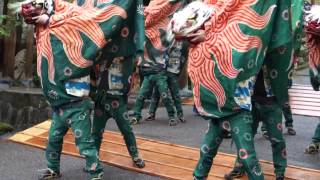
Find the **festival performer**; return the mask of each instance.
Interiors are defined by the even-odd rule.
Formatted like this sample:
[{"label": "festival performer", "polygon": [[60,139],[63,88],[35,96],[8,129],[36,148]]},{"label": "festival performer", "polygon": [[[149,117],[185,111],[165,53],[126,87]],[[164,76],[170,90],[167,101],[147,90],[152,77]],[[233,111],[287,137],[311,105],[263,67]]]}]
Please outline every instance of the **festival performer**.
[{"label": "festival performer", "polygon": [[[224,0],[205,0],[204,2],[210,7],[212,16],[208,21],[204,23],[205,39],[189,49],[188,71],[191,79],[194,85],[194,99],[197,109],[202,116],[209,121],[209,126],[200,149],[200,158],[193,174],[195,179],[206,179],[211,167],[219,146],[222,141],[223,128],[231,131],[233,140],[236,145],[240,163],[243,164],[249,179],[255,180],[264,179],[262,170],[257,158],[254,147],[252,125],[253,123],[251,111],[252,107],[251,98],[251,92],[254,85],[254,80],[268,54],[270,53],[276,56],[276,51],[280,54],[290,50],[289,45],[292,40],[290,22],[290,1],[262,0],[222,1]],[[291,55],[279,61],[277,58],[269,58],[265,63],[267,67],[271,82],[272,89],[278,101],[281,105],[288,100],[288,74],[291,67]],[[182,31],[196,23],[199,16],[193,15],[205,10],[196,6],[190,9],[195,9],[180,15],[174,23],[173,31],[180,36]],[[179,23],[179,18],[184,23]]]},{"label": "festival performer", "polygon": [[69,128],[71,128],[75,137],[75,142],[81,155],[85,157],[86,161],[86,167],[89,171],[90,179],[95,180],[102,179],[103,169],[99,161],[98,153],[91,133],[92,125],[92,115],[94,106],[93,102],[89,96],[90,79],[89,74],[92,66],[100,50],[107,44],[111,42],[113,37],[118,36],[118,29],[123,22],[128,16],[127,12],[137,10],[137,1],[131,1],[121,0],[105,3],[102,1],[97,2],[92,0],[79,0],[73,4],[60,0],[28,0],[22,3],[21,13],[27,23],[35,25],[37,49],[37,70],[40,77],[44,95],[51,106],[53,111],[52,123],[49,132],[48,142],[46,152],[47,164],[48,168],[43,170],[39,176],[39,179],[52,179],[61,176],[60,171],[60,158],[62,149],[63,139]]},{"label": "festival performer", "polygon": [[161,95],[164,104],[167,110],[169,118],[169,126],[175,126],[177,122],[174,116],[175,112],[172,104],[172,100],[169,94],[169,90],[167,81],[166,70],[166,65],[168,60],[168,56],[165,52],[168,48],[170,44],[166,38],[166,30],[169,23],[169,16],[171,15],[179,8],[184,4],[184,0],[152,0],[146,8],[145,6],[144,16],[145,14],[145,27],[146,41],[145,48],[144,57],[138,64],[140,73],[142,74],[144,78],[133,110],[134,114],[131,120],[131,124],[135,125],[139,123],[142,119],[141,112],[144,104],[144,100],[151,95],[154,86],[158,90]]},{"label": "festival performer", "polygon": [[[143,160],[139,155],[136,140],[130,124],[127,108],[127,101],[130,88],[131,75],[132,75],[135,56],[133,55],[125,56],[125,53],[120,50],[118,56],[114,57],[112,61],[104,61],[104,63],[98,66],[98,72],[94,73],[93,80],[95,77],[98,88],[96,94],[94,95],[95,103],[95,112],[93,124],[93,137],[94,137],[97,150],[100,150],[103,137],[104,129],[109,118],[114,118],[119,129],[124,138],[129,153],[135,166],[142,169],[145,165]],[[125,50],[129,47],[124,47],[128,42],[124,41],[129,35],[133,37],[133,31],[129,31],[122,40],[120,39],[114,42],[119,43],[122,50]],[[110,54],[108,51],[104,51],[104,55],[100,58],[106,59],[110,59]],[[131,49],[135,49],[136,46],[133,43]],[[140,47],[142,47],[139,51],[143,51],[143,43]],[[144,31],[141,31],[142,38],[144,36]],[[143,19],[141,19],[143,26],[144,22]],[[128,54],[134,53],[134,51]]]},{"label": "festival performer", "polygon": [[[179,92],[179,81],[178,83],[179,76],[186,62],[188,53],[188,41],[176,40],[173,43],[172,47],[168,50],[168,56],[169,58],[167,66],[167,73],[166,73],[168,80],[168,86],[175,106],[177,114],[177,118],[182,122],[186,122],[183,115],[182,103],[181,98]],[[148,121],[152,121],[155,120],[156,110],[157,110],[160,98],[160,94],[156,87],[155,88],[151,99],[151,103],[149,109],[149,117],[144,120]]]},{"label": "festival performer", "polygon": [[[252,98],[253,133],[256,135],[260,120],[262,121],[265,127],[268,136],[271,143],[273,158],[273,162],[275,170],[276,180],[284,180],[285,171],[287,166],[286,150],[286,146],[282,131],[282,111],[278,103],[276,98],[272,92],[272,88],[270,84],[270,78],[268,74],[267,66],[265,64],[260,71],[255,82],[253,90],[254,92]],[[245,175],[245,170],[243,165],[239,161],[239,156],[238,154],[235,164],[235,166],[231,172],[225,175],[225,179],[230,180],[235,178],[239,178]],[[278,54],[278,59],[285,58],[289,56],[290,58],[292,52],[289,47],[284,54],[280,54],[278,50],[274,53]],[[266,57],[266,62],[268,61],[268,57]]]},{"label": "festival performer", "polygon": [[[305,31],[307,36],[307,44],[309,51],[309,56],[308,54],[310,70],[311,83],[314,90],[319,91],[320,81],[320,77],[319,73],[320,69],[320,18],[320,6],[318,5],[312,5],[310,11],[306,11],[307,15],[305,19],[306,21]],[[312,154],[319,152],[320,148],[320,124],[319,122],[315,131],[312,141],[307,148],[306,147],[305,153]]]},{"label": "festival performer", "polygon": [[[294,48],[294,54],[292,72],[290,72],[288,88],[292,87],[292,76],[293,78],[295,64],[298,63],[298,56],[300,52],[302,39],[303,27],[303,16],[304,0],[292,0],[291,11],[292,9],[292,29]],[[283,105],[282,109],[285,120],[285,126],[287,130],[288,135],[296,135],[296,132],[293,127],[293,118],[291,108],[289,102],[287,102]],[[268,135],[267,130],[264,124],[261,128],[262,133],[264,137],[269,138]]]}]

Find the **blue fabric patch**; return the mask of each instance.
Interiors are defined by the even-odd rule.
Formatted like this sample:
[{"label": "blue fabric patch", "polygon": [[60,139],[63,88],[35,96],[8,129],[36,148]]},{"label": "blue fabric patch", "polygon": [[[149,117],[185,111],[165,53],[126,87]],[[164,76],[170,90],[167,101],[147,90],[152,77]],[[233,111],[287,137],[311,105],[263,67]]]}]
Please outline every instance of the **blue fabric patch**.
[{"label": "blue fabric patch", "polygon": [[67,82],[65,85],[65,88],[70,89],[74,89],[72,88],[80,90],[81,89],[90,90],[90,84],[86,82],[69,82],[71,81]]}]

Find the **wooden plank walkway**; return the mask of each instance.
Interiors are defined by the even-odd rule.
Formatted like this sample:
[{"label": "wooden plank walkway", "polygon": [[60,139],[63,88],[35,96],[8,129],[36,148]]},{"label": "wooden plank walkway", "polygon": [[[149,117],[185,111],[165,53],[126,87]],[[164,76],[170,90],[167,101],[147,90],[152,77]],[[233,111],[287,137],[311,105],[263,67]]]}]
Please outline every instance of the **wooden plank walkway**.
[{"label": "wooden plank walkway", "polygon": [[[146,167],[142,169],[139,169],[132,166],[132,162],[125,145],[122,137],[119,133],[108,131],[104,132],[104,138],[100,154],[100,160],[108,164],[129,170],[139,172],[170,179],[185,180],[192,179],[192,172],[196,164],[199,157],[199,149],[194,148],[153,140],[138,137],[137,142],[140,153],[146,162]],[[44,149],[47,141],[47,136],[51,121],[46,121],[14,135],[9,139],[12,141]],[[210,173],[209,179],[223,179],[224,174],[231,171],[236,156],[224,153],[218,153],[214,161],[214,165]],[[312,180],[320,180],[320,171],[311,169],[293,166],[289,166],[287,169],[286,176],[287,179]],[[65,137],[63,147],[63,153],[79,157],[78,151],[75,146],[72,134],[70,130]],[[273,166],[271,162],[261,160],[266,179],[275,179],[273,172]]]}]

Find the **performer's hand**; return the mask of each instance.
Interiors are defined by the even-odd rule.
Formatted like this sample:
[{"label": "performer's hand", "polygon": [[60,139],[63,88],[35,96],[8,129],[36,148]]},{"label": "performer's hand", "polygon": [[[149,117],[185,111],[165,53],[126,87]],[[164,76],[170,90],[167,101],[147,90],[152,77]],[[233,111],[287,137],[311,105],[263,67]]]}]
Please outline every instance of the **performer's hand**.
[{"label": "performer's hand", "polygon": [[49,15],[45,14],[44,14],[31,18],[36,21],[34,22],[37,24],[47,25],[49,21],[49,17],[50,19]]},{"label": "performer's hand", "polygon": [[187,39],[188,38],[190,43],[195,44],[202,42],[205,40],[205,30],[201,30],[203,29],[199,30],[194,33],[187,35]]}]

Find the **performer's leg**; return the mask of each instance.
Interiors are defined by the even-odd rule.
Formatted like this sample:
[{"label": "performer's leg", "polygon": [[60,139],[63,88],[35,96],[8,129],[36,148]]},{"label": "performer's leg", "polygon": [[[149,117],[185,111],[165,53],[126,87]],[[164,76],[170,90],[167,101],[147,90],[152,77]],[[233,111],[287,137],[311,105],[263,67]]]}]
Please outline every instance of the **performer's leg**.
[{"label": "performer's leg", "polygon": [[235,115],[229,118],[230,126],[232,130],[232,137],[237,147],[239,158],[239,162],[244,165],[242,166],[244,167],[249,179],[252,180],[257,180],[264,179],[263,174],[263,172],[256,156],[253,139],[253,128],[252,130],[253,122],[251,112],[242,112],[240,113]]},{"label": "performer's leg", "polygon": [[95,107],[93,125],[93,129],[92,131],[93,137],[95,141],[95,145],[98,152],[100,151],[100,149],[103,137],[103,132],[104,134],[106,124],[108,120],[111,116],[109,112],[111,107],[110,106],[110,105],[103,101],[104,102],[96,102]]},{"label": "performer's leg", "polygon": [[[240,163],[239,155],[237,153],[237,156],[233,170],[231,171],[227,174],[225,174],[224,178],[227,180],[231,180],[235,178],[239,178],[245,175],[245,169],[242,163]],[[260,118],[261,120],[260,114],[255,105],[257,104],[253,103],[252,110],[252,114],[253,122],[252,126],[253,134],[254,136],[257,132],[257,130],[259,126]],[[233,128],[232,131],[232,133],[238,133],[239,129],[240,128]],[[263,124],[265,128],[266,128],[266,125]]]},{"label": "performer's leg", "polygon": [[157,110],[160,99],[160,94],[157,88],[154,88],[153,95],[152,93],[151,101],[149,109],[149,117],[144,120],[149,121],[155,120],[155,118],[156,110]]},{"label": "performer's leg", "polygon": [[175,111],[172,105],[173,104],[172,101],[171,97],[169,96],[169,92],[167,80],[167,76],[165,75],[160,74],[155,77],[156,86],[159,91],[160,95],[161,93],[162,100],[166,108],[169,118],[169,125],[171,126],[175,126],[177,123],[174,117]]},{"label": "performer's leg", "polygon": [[177,114],[177,116],[181,122],[185,122],[185,120],[183,116],[182,101],[179,92],[179,87],[178,76],[174,74],[169,74],[168,77],[168,84],[172,97],[174,103],[176,108]]},{"label": "performer's leg", "polygon": [[138,150],[137,148],[136,139],[129,121],[127,110],[127,108],[124,97],[120,97],[116,98],[112,98],[108,99],[108,104],[112,105],[111,106],[111,113],[113,118],[114,118],[119,129],[124,138],[128,151],[133,160],[134,164],[135,165],[140,168],[142,168],[146,165],[144,165],[144,161],[139,156]]},{"label": "performer's leg", "polygon": [[283,114],[285,118],[285,125],[288,130],[288,134],[291,135],[296,135],[296,131],[293,128],[293,119],[290,104],[289,106],[289,102],[285,103],[287,104],[284,104],[282,108]]},{"label": "performer's leg", "polygon": [[209,126],[200,149],[200,158],[193,173],[194,179],[199,180],[206,179],[210,171],[211,167],[213,163],[213,159],[216,155],[219,147],[223,139],[222,134],[223,134],[223,130],[221,127],[221,123],[219,123],[219,119],[215,119],[217,120],[209,120]]},{"label": "performer's leg", "polygon": [[277,177],[284,177],[285,171],[287,166],[286,149],[286,144],[283,136],[282,129],[282,111],[280,107],[276,104],[270,105],[261,105],[257,104],[256,107],[259,111],[261,116],[261,118],[266,125],[267,130],[270,142],[271,142],[273,158],[273,162],[275,170],[275,173]]},{"label": "performer's leg", "polygon": [[136,101],[133,111],[134,111],[134,116],[131,120],[131,124],[138,124],[142,117],[141,112],[143,108],[144,104],[144,101],[148,96],[152,90],[151,79],[153,75],[147,75],[149,76],[145,76],[143,81],[137,98]]},{"label": "performer's leg", "polygon": [[305,153],[311,154],[318,153],[320,150],[320,124],[319,122],[315,131],[315,133],[312,139],[312,141],[307,148],[306,147]]},{"label": "performer's leg", "polygon": [[89,171],[91,178],[98,177],[102,177],[103,173],[103,169],[99,161],[98,151],[96,148],[92,134],[93,108],[93,103],[89,100],[83,100],[77,107],[73,107],[66,110],[65,120],[71,120],[71,126],[73,133],[75,137],[75,143],[79,150],[81,155],[85,157],[86,161],[86,167]]},{"label": "performer's leg", "polygon": [[52,123],[49,131],[47,147],[45,152],[47,161],[47,167],[56,172],[60,172],[60,158],[62,149],[63,139],[68,130],[68,122],[66,122],[60,117],[60,113],[64,113],[58,109],[59,110],[54,111],[52,119]]}]

